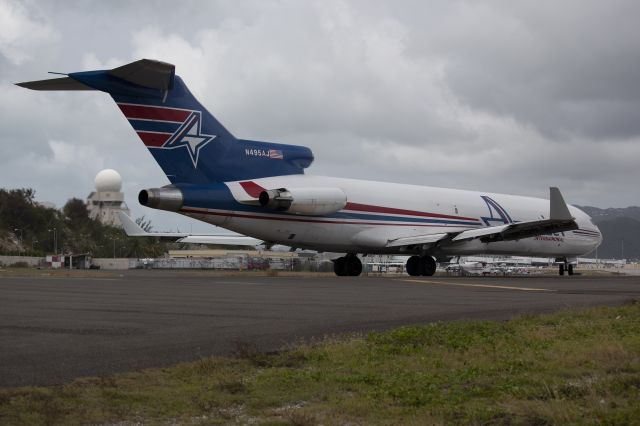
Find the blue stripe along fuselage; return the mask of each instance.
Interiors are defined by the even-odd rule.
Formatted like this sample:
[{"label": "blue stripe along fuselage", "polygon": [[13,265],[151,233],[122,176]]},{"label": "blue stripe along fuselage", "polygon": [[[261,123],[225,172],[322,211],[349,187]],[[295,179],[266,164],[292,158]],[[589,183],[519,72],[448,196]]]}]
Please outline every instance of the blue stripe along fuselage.
[{"label": "blue stripe along fuselage", "polygon": [[[178,184],[173,186],[182,190],[185,208],[199,208],[221,210],[229,212],[234,211],[248,213],[283,215],[290,215],[293,221],[305,217],[311,218],[314,216],[303,216],[270,210],[257,206],[242,204],[234,199],[228,187],[222,182],[202,185]],[[354,213],[342,211],[329,215],[315,216],[316,219],[333,219],[379,221],[420,224],[472,226],[482,226],[479,221],[458,220],[437,218],[429,218],[405,216]]]}]

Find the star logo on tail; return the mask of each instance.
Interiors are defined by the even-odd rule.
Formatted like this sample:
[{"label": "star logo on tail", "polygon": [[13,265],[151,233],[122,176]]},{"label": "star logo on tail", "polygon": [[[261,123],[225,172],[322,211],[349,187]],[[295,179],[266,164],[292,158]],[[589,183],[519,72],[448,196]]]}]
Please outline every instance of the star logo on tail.
[{"label": "star logo on tail", "polygon": [[208,135],[201,132],[201,111],[193,111],[189,116],[173,135],[161,146],[166,149],[186,148],[192,161],[194,168],[197,166],[199,155],[203,147],[216,138],[216,135]]}]

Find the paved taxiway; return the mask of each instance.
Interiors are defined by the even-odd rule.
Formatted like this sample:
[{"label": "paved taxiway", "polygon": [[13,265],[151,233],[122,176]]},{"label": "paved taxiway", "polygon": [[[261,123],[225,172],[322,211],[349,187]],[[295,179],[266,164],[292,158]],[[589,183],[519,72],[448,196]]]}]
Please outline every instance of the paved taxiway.
[{"label": "paved taxiway", "polygon": [[115,278],[51,278],[0,278],[0,387],[61,383],[80,376],[97,375],[168,365],[214,354],[230,354],[239,342],[254,344],[267,351],[304,338],[351,331],[359,332],[441,320],[472,319],[506,319],[516,314],[547,312],[568,306],[613,305],[640,298],[640,277],[606,277],[456,278],[452,277],[404,278],[333,277],[299,278],[242,276],[232,277],[208,276],[199,274],[153,271],[132,271]]}]

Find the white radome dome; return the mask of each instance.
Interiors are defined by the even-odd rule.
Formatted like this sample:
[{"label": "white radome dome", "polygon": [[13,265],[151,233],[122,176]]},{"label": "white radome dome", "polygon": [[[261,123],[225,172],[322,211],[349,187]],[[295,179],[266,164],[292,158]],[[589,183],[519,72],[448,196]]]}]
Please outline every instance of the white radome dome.
[{"label": "white radome dome", "polygon": [[122,185],[122,179],[119,173],[112,169],[106,169],[101,171],[96,175],[95,180],[95,186],[97,192],[120,192]]}]

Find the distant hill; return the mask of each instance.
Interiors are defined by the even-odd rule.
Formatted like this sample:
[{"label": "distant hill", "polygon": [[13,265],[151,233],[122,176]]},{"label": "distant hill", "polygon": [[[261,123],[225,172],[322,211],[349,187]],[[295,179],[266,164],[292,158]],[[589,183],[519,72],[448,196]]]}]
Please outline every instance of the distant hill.
[{"label": "distant hill", "polygon": [[631,218],[640,221],[640,206],[633,206],[622,208],[601,208],[589,206],[575,206],[582,210],[590,216],[595,224],[597,224],[601,222],[619,218]]},{"label": "distant hill", "polygon": [[[633,218],[625,217],[619,217],[597,223],[597,224],[603,235],[603,241],[597,252],[598,258],[615,258],[619,259],[623,257],[627,259],[640,259],[640,221]],[[594,252],[584,257],[596,257]]]},{"label": "distant hill", "polygon": [[[622,208],[601,208],[589,206],[575,206],[582,210],[590,216],[595,224],[599,227],[603,235],[603,242],[597,251],[598,258],[615,258],[640,259],[640,206],[633,206]],[[588,257],[595,257],[595,251],[585,256]]]}]

